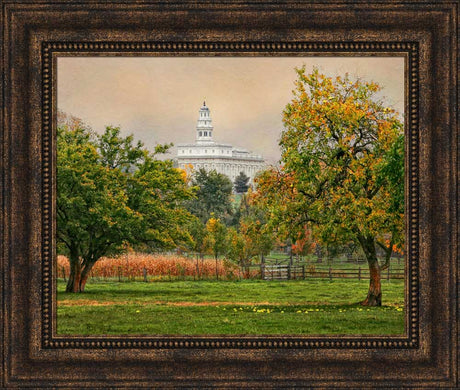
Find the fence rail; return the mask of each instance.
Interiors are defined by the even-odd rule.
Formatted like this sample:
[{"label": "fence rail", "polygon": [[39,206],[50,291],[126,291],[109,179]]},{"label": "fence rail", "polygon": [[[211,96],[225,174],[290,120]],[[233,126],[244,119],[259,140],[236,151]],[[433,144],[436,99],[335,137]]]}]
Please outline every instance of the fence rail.
[{"label": "fence rail", "polygon": [[[260,265],[261,278],[265,280],[281,280],[304,279],[312,278],[341,279],[356,279],[360,280],[369,278],[369,270],[365,268],[351,269],[350,268],[342,269],[329,267],[329,268],[312,269],[303,265],[287,265],[280,264],[276,265]],[[390,267],[381,272],[381,279],[404,279],[404,271],[398,269],[392,271]]]}]

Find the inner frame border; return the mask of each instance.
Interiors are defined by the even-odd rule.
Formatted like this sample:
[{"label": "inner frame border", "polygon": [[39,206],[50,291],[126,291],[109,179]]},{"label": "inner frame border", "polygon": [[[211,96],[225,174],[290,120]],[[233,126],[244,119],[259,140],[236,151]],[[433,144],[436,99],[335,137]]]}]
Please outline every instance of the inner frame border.
[{"label": "inner frame border", "polygon": [[[284,349],[415,349],[419,347],[419,179],[419,47],[417,42],[246,42],[104,42],[43,42],[41,51],[42,67],[42,198],[42,268],[41,343],[43,349],[179,349],[227,349]],[[164,335],[142,336],[56,336],[56,267],[54,202],[56,198],[55,171],[56,165],[55,142],[56,68],[53,63],[56,56],[121,55],[144,56],[199,56],[238,55],[251,54],[255,56],[332,56],[336,55],[371,56],[406,56],[405,85],[405,185],[406,250],[405,293],[405,336],[354,336],[246,335],[224,335],[172,336]]]}]

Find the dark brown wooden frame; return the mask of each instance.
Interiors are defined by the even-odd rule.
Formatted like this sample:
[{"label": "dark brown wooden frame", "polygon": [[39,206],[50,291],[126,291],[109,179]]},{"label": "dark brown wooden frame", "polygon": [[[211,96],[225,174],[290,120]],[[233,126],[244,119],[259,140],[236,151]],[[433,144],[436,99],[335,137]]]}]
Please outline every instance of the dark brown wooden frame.
[{"label": "dark brown wooden frame", "polygon": [[[227,387],[457,387],[457,315],[458,133],[456,118],[457,1],[420,2],[386,1],[373,3],[340,1],[208,1],[115,1],[110,4],[89,0],[75,1],[3,0],[2,5],[2,68],[3,72],[1,153],[2,163],[2,215],[1,278],[3,320],[1,324],[1,387],[191,387],[204,386]],[[281,337],[58,337],[53,333],[55,312],[53,255],[54,251],[54,166],[53,113],[55,108],[54,57],[71,53],[82,55],[216,55],[325,55],[350,53],[356,55],[403,55],[407,57],[406,92],[406,200],[408,259],[406,290],[406,332],[404,336],[354,337],[303,337],[286,335]]]}]

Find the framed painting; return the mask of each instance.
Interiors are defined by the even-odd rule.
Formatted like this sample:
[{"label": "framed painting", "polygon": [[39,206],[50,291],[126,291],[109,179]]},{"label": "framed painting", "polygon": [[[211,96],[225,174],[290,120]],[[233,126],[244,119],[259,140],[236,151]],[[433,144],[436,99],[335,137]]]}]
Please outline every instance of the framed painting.
[{"label": "framed painting", "polygon": [[2,387],[127,387],[455,387],[457,383],[457,160],[458,130],[456,126],[456,2],[383,3],[301,2],[117,2],[109,5],[91,1],[75,3],[7,1],[3,3],[3,114],[2,151],[3,202],[2,273]]},{"label": "framed painting", "polygon": [[[358,57],[292,56],[234,53],[229,56],[197,57],[185,52],[180,55],[147,57],[57,56],[52,74],[57,74],[56,169],[56,185],[57,287],[56,334],[172,334],[187,335],[361,334],[404,334],[404,263],[402,245],[404,202],[404,56]],[[306,191],[305,167],[292,165],[298,156],[289,156],[288,141],[300,142],[296,128],[288,123],[297,116],[286,113],[286,132],[282,130],[282,111],[294,89],[308,86],[319,96],[304,102],[296,110],[330,118],[336,123],[322,128],[312,116],[312,150],[302,152],[303,158],[311,157],[309,171],[319,174],[315,167],[328,155],[332,156],[320,178],[308,177],[308,193],[290,192],[290,187]],[[376,282],[368,289],[371,272],[362,247],[356,247],[355,228],[358,236],[367,234],[384,248],[368,252],[370,258],[381,257]],[[335,152],[343,141],[322,145],[324,157],[315,159],[325,129],[341,140],[351,136],[356,156],[347,154],[338,160]],[[385,156],[386,183],[380,177],[373,186],[371,177],[360,178],[363,171],[381,171],[379,160]],[[360,125],[341,132],[340,121],[368,122],[365,136]],[[388,152],[361,152],[385,140],[390,137]],[[341,197],[329,215],[324,212],[330,196]],[[334,172],[345,163],[351,173],[341,179]],[[330,189],[313,199],[325,179],[331,184]],[[305,216],[319,218],[318,209],[323,217],[319,224],[304,221]],[[385,269],[385,238],[392,246]],[[108,120],[121,121],[119,127],[102,124]],[[366,216],[361,213],[370,206],[376,211]],[[122,112],[125,107],[126,114],[115,119],[114,111]],[[335,73],[334,81],[319,71]],[[90,125],[73,115],[80,112]],[[368,104],[367,118],[362,118],[364,105]],[[366,184],[374,189],[363,194]],[[336,214],[348,215],[338,222]],[[136,83],[132,78],[139,74],[143,75]],[[366,77],[381,84],[363,81]],[[94,147],[99,157],[93,161]],[[341,229],[330,234],[335,225]]]}]

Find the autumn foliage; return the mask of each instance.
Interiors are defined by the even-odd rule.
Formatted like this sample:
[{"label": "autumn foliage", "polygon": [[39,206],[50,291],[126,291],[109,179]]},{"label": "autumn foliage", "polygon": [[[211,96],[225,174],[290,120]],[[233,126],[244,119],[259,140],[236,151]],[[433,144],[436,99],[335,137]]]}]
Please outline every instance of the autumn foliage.
[{"label": "autumn foliage", "polygon": [[[319,73],[318,69],[307,75],[305,67],[297,70],[298,78],[292,101],[286,106],[283,119],[285,127],[279,141],[282,153],[280,169],[272,168],[262,173],[256,181],[258,186],[259,202],[265,205],[270,217],[269,223],[280,232],[284,231],[295,244],[296,250],[301,249],[297,240],[302,237],[306,225],[320,243],[327,245],[347,245],[351,242],[361,247],[367,259],[371,275],[369,293],[362,305],[381,305],[380,271],[388,267],[394,245],[401,249],[404,244],[404,137],[403,126],[394,110],[383,103],[377,94],[381,89],[377,84],[358,79],[353,81],[349,76],[331,78]],[[377,256],[377,247],[385,252],[385,262],[380,265]]]}]

